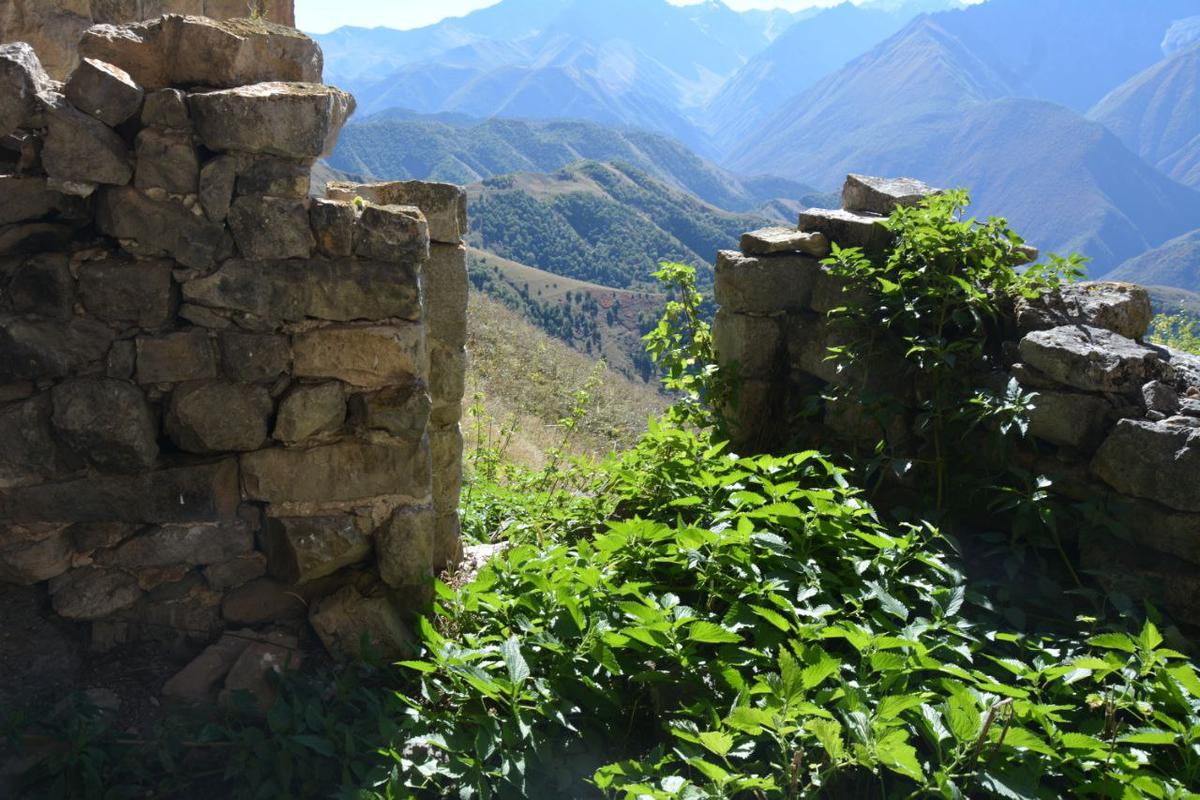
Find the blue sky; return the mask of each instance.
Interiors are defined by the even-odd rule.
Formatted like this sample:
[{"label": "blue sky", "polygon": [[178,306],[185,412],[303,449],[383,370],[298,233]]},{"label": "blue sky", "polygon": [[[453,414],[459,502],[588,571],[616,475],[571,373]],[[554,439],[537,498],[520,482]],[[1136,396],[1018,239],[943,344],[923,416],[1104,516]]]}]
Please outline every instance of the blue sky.
[{"label": "blue sky", "polygon": [[[431,24],[450,16],[460,16],[473,10],[495,4],[499,0],[295,0],[298,28],[317,33],[326,32],[342,25],[351,25],[368,27],[383,26],[398,28],[412,28]],[[786,8],[793,10],[819,5],[834,5],[838,0],[724,0],[728,5],[739,10],[751,8]],[[679,5],[688,4],[688,0],[669,0]]]}]

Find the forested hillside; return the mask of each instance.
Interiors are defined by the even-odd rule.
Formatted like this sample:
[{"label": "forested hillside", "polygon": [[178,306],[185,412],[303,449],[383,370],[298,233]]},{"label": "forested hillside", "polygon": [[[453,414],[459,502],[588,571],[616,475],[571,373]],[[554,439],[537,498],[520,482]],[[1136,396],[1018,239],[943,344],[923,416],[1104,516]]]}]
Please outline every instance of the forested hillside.
[{"label": "forested hillside", "polygon": [[743,232],[763,224],[762,218],[725,213],[626,165],[581,162],[551,174],[518,174],[496,177],[468,187],[471,216],[469,241],[476,247],[552,273],[618,288],[653,288],[651,274],[662,260],[687,263],[699,268],[703,284],[712,283],[711,263],[717,250],[732,246]]}]

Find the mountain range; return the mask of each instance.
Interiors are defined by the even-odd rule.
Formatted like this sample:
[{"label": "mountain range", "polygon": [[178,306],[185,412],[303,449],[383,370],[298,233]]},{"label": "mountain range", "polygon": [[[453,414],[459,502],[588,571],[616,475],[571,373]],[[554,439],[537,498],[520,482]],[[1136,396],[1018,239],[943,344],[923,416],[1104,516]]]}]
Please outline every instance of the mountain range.
[{"label": "mountain range", "polygon": [[[632,167],[676,189],[683,190],[723,210],[777,214],[766,205],[779,198],[793,199],[804,206],[836,201],[801,182],[762,176],[755,178],[740,177],[700,157],[679,142],[664,135],[634,128],[619,128],[581,120],[478,119],[459,115],[426,116],[394,109],[363,119],[345,129],[328,163],[336,169],[378,180],[422,179],[468,184],[503,174],[522,172],[553,172],[581,160],[619,162]],[[792,219],[794,209],[788,208],[783,218]]]},{"label": "mountain range", "polygon": [[787,218],[817,190],[834,191],[848,171],[912,175],[936,184],[971,188],[977,214],[1005,214],[1022,234],[1045,250],[1084,252],[1096,277],[1195,229],[1200,218],[1200,20],[1196,0],[989,0],[964,5],[956,0],[881,0],[802,12],[736,13],[717,0],[681,7],[662,0],[504,0],[491,8],[416,31],[344,29],[322,36],[330,79],[356,91],[364,118],[347,129],[332,166],[380,178],[411,177],[485,183],[508,173],[551,175],[579,159],[618,163],[724,210]]}]

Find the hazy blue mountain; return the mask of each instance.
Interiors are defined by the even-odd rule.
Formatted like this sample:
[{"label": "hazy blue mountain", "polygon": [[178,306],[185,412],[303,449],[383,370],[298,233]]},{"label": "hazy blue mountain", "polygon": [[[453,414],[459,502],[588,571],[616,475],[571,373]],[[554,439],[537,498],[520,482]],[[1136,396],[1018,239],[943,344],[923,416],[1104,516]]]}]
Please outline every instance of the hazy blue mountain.
[{"label": "hazy blue mountain", "polygon": [[815,204],[822,201],[811,187],[794,181],[767,177],[741,178],[696,155],[676,140],[643,130],[611,127],[587,121],[495,119],[486,120],[450,115],[426,116],[391,110],[346,126],[329,163],[335,168],[381,180],[417,179],[446,181],[463,184],[474,183],[493,176],[517,172],[551,172],[581,160],[620,162],[631,166],[672,187],[682,189],[718,207],[733,211],[751,211],[776,198]]},{"label": "hazy blue mountain", "polygon": [[1177,237],[1154,249],[1127,261],[1111,272],[1107,277],[1150,285],[1168,286],[1195,292],[1200,290],[1200,228],[1187,234]]},{"label": "hazy blue mountain", "polygon": [[968,49],[1002,76],[1016,96],[1048,100],[1085,112],[1111,89],[1162,59],[1164,36],[1175,21],[1197,14],[1198,0],[990,0],[961,10],[936,14],[938,21]]},{"label": "hazy blue mountain", "polygon": [[958,4],[953,0],[932,0],[928,2],[904,2],[858,6],[848,2],[823,10],[795,23],[738,70],[708,103],[703,124],[710,133],[718,150],[728,150],[781,108],[790,99],[891,35],[920,12]]},{"label": "hazy blue mountain", "polygon": [[1089,117],[1105,125],[1131,149],[1177,181],[1200,189],[1200,41],[1179,51],[1131,79],[1106,96],[1089,112]]},{"label": "hazy blue mountain", "polygon": [[740,172],[770,171],[833,188],[851,171],[881,174],[910,174],[940,185],[971,187],[979,213],[1004,213],[1029,240],[1046,249],[1081,252],[1093,259],[1093,274],[1099,274],[1193,227],[1200,218],[1200,194],[1177,184],[1150,167],[1103,127],[1058,104],[1010,98],[1021,93],[1006,74],[955,35],[950,26],[972,10],[921,17],[892,38],[810,88],[759,130],[728,164]]}]

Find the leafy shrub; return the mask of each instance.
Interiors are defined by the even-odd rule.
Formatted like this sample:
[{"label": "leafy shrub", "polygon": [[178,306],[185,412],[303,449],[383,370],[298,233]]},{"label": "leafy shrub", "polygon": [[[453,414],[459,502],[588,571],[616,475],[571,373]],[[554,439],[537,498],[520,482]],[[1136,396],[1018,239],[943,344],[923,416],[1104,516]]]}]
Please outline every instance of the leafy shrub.
[{"label": "leafy shrub", "polygon": [[1195,317],[1180,313],[1178,314],[1159,314],[1154,317],[1151,324],[1150,337],[1151,341],[1193,354],[1200,355],[1200,324]]}]

